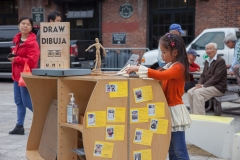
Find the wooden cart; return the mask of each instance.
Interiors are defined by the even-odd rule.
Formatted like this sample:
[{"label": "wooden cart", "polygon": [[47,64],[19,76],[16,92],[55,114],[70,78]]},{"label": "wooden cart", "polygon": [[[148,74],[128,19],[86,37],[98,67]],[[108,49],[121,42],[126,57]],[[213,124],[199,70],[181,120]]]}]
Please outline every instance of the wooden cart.
[{"label": "wooden cart", "polygon": [[[78,139],[82,139],[85,153],[87,160],[103,160],[104,158],[93,156],[94,146],[95,141],[101,141],[114,143],[114,147],[111,160],[133,160],[133,151],[151,149],[152,156],[152,160],[165,160],[168,152],[171,134],[171,126],[170,115],[167,103],[161,87],[158,81],[152,80],[146,80],[135,78],[131,78],[112,76],[107,75],[95,76],[58,77],[37,76],[31,75],[23,75],[32,99],[33,107],[33,117],[32,124],[27,144],[26,155],[29,160],[43,160],[39,153],[39,147],[44,127],[49,106],[53,99],[57,99],[58,106],[57,113],[57,135],[52,135],[53,137],[57,137],[57,160],[77,160],[77,154],[70,150],[74,148],[82,147],[82,143],[81,145]],[[86,124],[86,120],[85,116],[83,124],[67,124],[67,109],[66,107],[70,99],[69,92],[74,93],[76,105],[77,103],[79,107],[79,114],[86,115],[87,112],[102,111],[106,111],[107,107],[125,107],[126,111],[125,122],[121,123],[106,123],[116,125],[120,124],[125,126],[124,141],[111,141],[105,140],[106,127],[101,127],[87,128]],[[132,143],[135,133],[135,129],[138,128],[149,130],[149,122],[141,123],[130,123],[130,109],[146,107],[148,103],[155,103],[158,102],[164,102],[165,117],[161,118],[169,121],[167,130],[167,134],[153,134],[151,146],[141,145]],[[124,97],[110,98],[105,87],[110,82],[128,82],[127,90],[128,96]],[[152,100],[139,103],[135,103],[133,89],[150,85],[152,88],[153,98]]]}]

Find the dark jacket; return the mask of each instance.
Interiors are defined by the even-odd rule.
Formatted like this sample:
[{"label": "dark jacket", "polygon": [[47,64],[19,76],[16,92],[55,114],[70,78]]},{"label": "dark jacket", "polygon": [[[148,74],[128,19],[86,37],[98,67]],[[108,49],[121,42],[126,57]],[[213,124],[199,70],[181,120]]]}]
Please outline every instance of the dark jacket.
[{"label": "dark jacket", "polygon": [[18,55],[14,58],[14,62],[12,64],[12,78],[14,81],[18,81],[20,77],[20,73],[23,72],[24,64],[26,63],[28,64],[30,69],[35,68],[37,68],[38,61],[39,59],[39,55],[40,55],[38,43],[37,43],[35,34],[31,32],[28,36],[26,41],[20,45],[20,43],[21,33],[19,33],[14,37],[13,41],[15,45],[15,47],[13,50],[15,55],[16,54]]},{"label": "dark jacket", "polygon": [[36,36],[36,40],[38,43],[40,49],[40,29],[39,29]]},{"label": "dark jacket", "polygon": [[213,60],[210,65],[210,68],[209,66],[209,62],[206,60],[204,64],[204,69],[198,82],[198,84],[203,84],[204,87],[208,87],[213,86],[217,89],[222,93],[224,93],[227,89],[227,73],[225,60],[219,56],[217,56],[217,60]]}]

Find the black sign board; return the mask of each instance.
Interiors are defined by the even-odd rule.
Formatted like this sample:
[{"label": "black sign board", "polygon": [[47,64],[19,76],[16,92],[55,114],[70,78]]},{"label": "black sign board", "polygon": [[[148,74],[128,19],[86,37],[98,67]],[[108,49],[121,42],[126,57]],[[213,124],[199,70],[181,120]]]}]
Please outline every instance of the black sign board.
[{"label": "black sign board", "polygon": [[126,33],[112,33],[112,44],[117,44],[121,45],[122,44],[126,44]]},{"label": "black sign board", "polygon": [[44,22],[44,9],[42,8],[32,8],[32,16],[33,22]]}]

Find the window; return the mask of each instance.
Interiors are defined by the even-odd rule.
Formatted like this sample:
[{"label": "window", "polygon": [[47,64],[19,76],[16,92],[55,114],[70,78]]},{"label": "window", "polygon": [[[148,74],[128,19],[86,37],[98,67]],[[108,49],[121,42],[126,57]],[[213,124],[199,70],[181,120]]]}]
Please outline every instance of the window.
[{"label": "window", "polygon": [[12,41],[14,36],[19,32],[19,31],[18,27],[11,27],[7,26],[9,27],[1,27],[0,32],[0,42]]},{"label": "window", "polygon": [[92,9],[93,10],[81,11],[68,11],[67,16],[67,18],[93,18],[93,16],[94,10]]},{"label": "window", "polygon": [[18,11],[17,0],[0,0],[0,25],[16,25],[18,22]]},{"label": "window", "polygon": [[224,43],[223,41],[225,36],[224,32],[209,32],[211,33],[206,33],[204,34],[196,41],[195,45],[195,49],[198,50],[205,50],[205,47],[207,44],[212,42],[217,44],[217,49],[220,50],[224,49]]},{"label": "window", "polygon": [[94,40],[98,37],[101,41],[100,31],[99,6],[101,2],[93,2],[91,1],[87,2],[83,2],[79,1],[78,3],[68,3],[64,5],[63,4],[63,8],[64,16],[63,21],[67,21],[70,22],[70,39],[73,40]]},{"label": "window", "polygon": [[178,8],[194,8],[195,6],[195,0],[152,0],[150,4],[150,7],[153,9],[163,9]]}]

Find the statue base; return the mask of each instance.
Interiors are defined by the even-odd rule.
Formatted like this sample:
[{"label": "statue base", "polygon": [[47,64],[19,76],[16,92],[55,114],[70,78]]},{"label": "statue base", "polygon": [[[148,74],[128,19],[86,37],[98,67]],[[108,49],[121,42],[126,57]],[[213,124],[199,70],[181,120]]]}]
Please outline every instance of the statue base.
[{"label": "statue base", "polygon": [[92,70],[91,73],[91,75],[102,75],[102,71],[100,70]]}]

